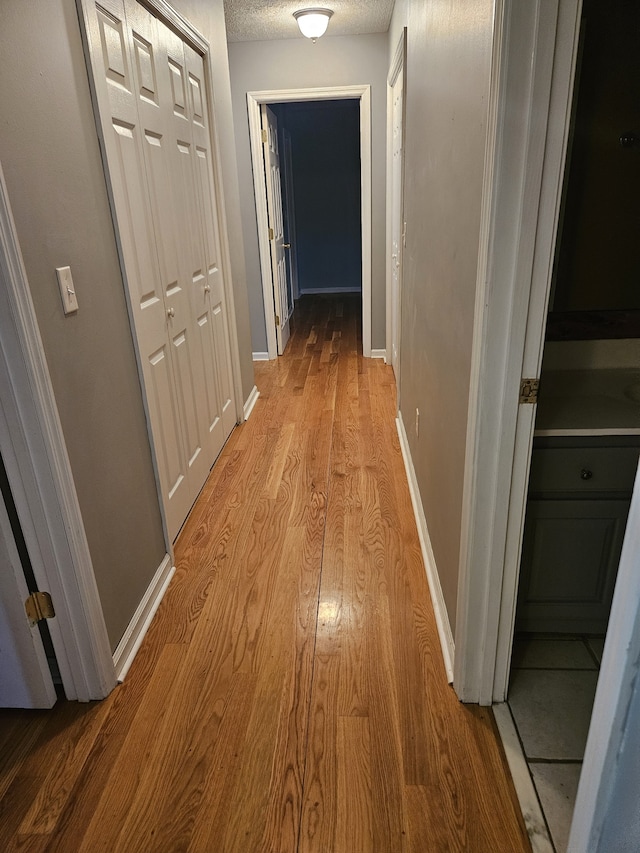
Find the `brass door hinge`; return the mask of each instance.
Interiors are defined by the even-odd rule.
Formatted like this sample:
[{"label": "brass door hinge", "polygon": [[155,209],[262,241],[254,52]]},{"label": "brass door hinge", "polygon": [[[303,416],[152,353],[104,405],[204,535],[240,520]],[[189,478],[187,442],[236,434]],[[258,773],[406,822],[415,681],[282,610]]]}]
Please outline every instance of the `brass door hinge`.
[{"label": "brass door hinge", "polygon": [[528,378],[526,379],[521,379],[520,387],[519,400],[519,404],[534,404],[538,402],[539,380],[537,379]]},{"label": "brass door hinge", "polygon": [[279,315],[276,314],[275,316],[276,326],[279,327],[280,325],[280,320]]},{"label": "brass door hinge", "polygon": [[270,227],[269,230],[269,240],[273,240],[274,238],[274,232],[273,228]]},{"label": "brass door hinge", "polygon": [[262,141],[263,143],[267,143],[268,139],[267,129],[262,129]]},{"label": "brass door hinge", "polygon": [[38,591],[31,594],[25,602],[25,610],[31,626],[35,626],[40,620],[53,618],[55,614],[51,596],[48,592]]}]

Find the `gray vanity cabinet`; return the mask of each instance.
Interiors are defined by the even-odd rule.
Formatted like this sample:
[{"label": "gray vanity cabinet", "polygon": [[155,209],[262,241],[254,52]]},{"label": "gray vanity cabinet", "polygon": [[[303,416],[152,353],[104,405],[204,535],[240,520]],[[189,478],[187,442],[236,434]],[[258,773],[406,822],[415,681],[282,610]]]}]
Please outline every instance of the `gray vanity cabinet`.
[{"label": "gray vanity cabinet", "polygon": [[606,629],[640,449],[640,436],[607,436],[603,437],[574,437],[536,438],[534,442],[522,555],[516,629],[520,631],[602,634]]}]

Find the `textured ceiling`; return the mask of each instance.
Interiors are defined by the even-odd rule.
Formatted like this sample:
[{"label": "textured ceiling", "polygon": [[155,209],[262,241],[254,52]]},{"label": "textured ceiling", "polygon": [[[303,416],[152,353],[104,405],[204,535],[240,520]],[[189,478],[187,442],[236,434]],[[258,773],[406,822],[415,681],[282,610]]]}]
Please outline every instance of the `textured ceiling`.
[{"label": "textured ceiling", "polygon": [[387,32],[395,0],[330,0],[317,2],[301,0],[224,0],[228,42],[252,41],[293,38],[303,38],[293,17],[293,12],[303,8],[319,7],[331,9],[334,13],[327,32],[327,36],[356,35],[370,33]]}]

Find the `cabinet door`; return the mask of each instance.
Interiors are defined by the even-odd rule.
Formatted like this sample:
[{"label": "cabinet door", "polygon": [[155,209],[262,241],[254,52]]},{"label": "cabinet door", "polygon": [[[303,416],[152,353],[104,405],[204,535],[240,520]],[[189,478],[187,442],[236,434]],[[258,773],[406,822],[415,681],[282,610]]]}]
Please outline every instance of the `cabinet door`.
[{"label": "cabinet door", "polygon": [[517,629],[521,631],[579,633],[605,633],[629,508],[629,500],[529,500],[525,527]]}]

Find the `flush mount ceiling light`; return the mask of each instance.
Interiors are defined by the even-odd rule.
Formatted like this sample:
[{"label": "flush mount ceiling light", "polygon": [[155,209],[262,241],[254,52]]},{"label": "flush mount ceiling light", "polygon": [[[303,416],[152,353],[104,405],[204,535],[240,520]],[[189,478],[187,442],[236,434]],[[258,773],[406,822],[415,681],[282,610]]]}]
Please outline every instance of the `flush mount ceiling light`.
[{"label": "flush mount ceiling light", "polygon": [[326,32],[330,18],[333,14],[333,11],[325,8],[309,8],[299,10],[293,13],[302,34],[314,42]]}]

